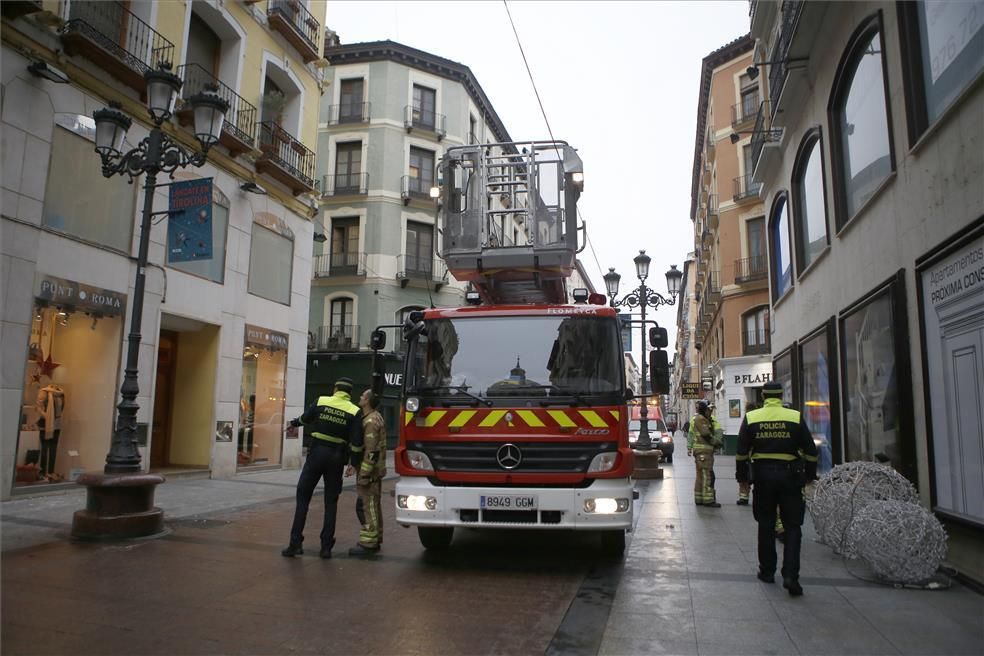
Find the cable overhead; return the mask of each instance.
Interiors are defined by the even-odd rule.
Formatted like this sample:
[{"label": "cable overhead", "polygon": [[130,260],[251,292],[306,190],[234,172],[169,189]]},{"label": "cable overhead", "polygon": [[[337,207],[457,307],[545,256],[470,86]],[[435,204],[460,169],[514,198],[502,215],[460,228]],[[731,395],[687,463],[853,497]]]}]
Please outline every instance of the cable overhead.
[{"label": "cable overhead", "polygon": [[502,0],[513,31],[526,69],[548,131],[552,142],[557,140],[555,139],[541,99],[529,65],[519,36],[507,4],[506,0]]}]

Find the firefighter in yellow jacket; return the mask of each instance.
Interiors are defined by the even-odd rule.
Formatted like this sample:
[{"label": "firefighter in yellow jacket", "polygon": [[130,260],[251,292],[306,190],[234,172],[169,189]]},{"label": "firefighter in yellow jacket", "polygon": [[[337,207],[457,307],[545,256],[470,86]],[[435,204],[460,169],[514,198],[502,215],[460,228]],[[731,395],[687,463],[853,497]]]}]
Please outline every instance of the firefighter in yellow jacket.
[{"label": "firefighter in yellow jacket", "polygon": [[687,445],[695,459],[696,473],[694,492],[695,505],[717,508],[722,507],[716,500],[713,469],[714,459],[714,450],[718,446],[708,401],[700,400],[697,404],[697,413],[691,421],[692,443]]},{"label": "firefighter in yellow jacket", "polygon": [[[386,472],[386,444],[385,423],[378,409],[379,397],[368,389],[359,397],[359,405],[363,414],[363,457],[358,470],[357,481],[358,504],[356,510],[362,525],[358,544],[349,550],[349,556],[366,557],[374,555],[379,551],[382,542],[383,530],[381,511],[381,482]],[[348,476],[356,471],[351,465],[346,472]]]}]

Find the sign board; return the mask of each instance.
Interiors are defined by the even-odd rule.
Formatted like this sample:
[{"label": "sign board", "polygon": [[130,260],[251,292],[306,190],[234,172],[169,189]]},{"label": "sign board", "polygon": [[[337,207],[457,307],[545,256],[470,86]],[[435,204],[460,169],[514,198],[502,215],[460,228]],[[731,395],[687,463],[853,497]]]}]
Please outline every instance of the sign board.
[{"label": "sign board", "polygon": [[212,178],[204,178],[171,183],[169,190],[169,205],[170,215],[168,225],[167,256],[168,262],[181,262],[208,259],[212,259]]},{"label": "sign board", "polygon": [[123,314],[125,307],[125,295],[114,291],[93,287],[82,283],[46,275],[39,274],[36,279],[36,296],[54,306],[59,307],[67,307],[101,316],[118,316]]},{"label": "sign board", "polygon": [[702,398],[702,394],[700,388],[700,383],[694,382],[683,382],[681,385],[681,398],[696,400]]}]

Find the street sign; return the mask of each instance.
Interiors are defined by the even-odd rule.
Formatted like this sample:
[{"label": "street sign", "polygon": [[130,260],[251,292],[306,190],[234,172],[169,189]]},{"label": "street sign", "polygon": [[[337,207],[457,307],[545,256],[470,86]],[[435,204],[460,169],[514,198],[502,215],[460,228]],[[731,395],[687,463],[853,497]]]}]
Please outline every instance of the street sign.
[{"label": "street sign", "polygon": [[700,383],[694,382],[683,382],[681,385],[681,397],[684,399],[690,399],[694,400],[702,398],[700,387]]}]

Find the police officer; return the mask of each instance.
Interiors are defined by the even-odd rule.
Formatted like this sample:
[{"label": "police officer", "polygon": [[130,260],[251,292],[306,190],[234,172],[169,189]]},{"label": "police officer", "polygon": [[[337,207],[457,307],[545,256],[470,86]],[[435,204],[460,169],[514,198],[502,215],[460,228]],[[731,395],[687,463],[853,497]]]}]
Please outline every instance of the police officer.
[{"label": "police officer", "polygon": [[292,420],[289,425],[296,427],[302,424],[309,427],[311,442],[297,485],[295,514],[290,533],[290,543],[282,552],[283,557],[291,557],[302,554],[303,533],[310,501],[319,479],[324,480],[324,521],[321,533],[321,558],[330,559],[334,541],[338,497],[341,491],[343,470],[347,462],[356,468],[361,464],[363,444],[362,421],[362,411],[351,401],[352,381],[348,378],[340,378],[335,382],[332,396],[322,396],[299,417]]},{"label": "police officer", "polygon": [[714,486],[714,475],[713,471],[715,443],[715,436],[708,401],[700,400],[697,404],[697,413],[691,421],[692,440],[688,440],[688,448],[692,453],[695,460],[696,472],[694,495],[695,504],[715,508],[722,507],[717,501]]},{"label": "police officer", "polygon": [[[349,556],[370,557],[380,550],[383,528],[381,510],[381,482],[386,472],[386,445],[385,422],[378,411],[379,397],[367,388],[359,398],[359,405],[364,416],[362,420],[364,439],[364,453],[357,477],[357,486],[358,500],[356,512],[362,525],[358,544],[349,550]],[[351,476],[355,469],[350,465],[346,470],[346,476]]]},{"label": "police officer", "polygon": [[783,389],[781,383],[771,382],[763,387],[764,407],[747,412],[739,431],[736,461],[736,480],[752,482],[753,488],[753,515],[758,524],[758,579],[773,584],[777,561],[775,537],[777,507],[785,529],[785,537],[782,570],[783,586],[792,597],[804,594],[799,580],[802,527],[805,510],[803,486],[816,478],[817,450],[810,432],[798,411],[783,407],[782,400]]}]

